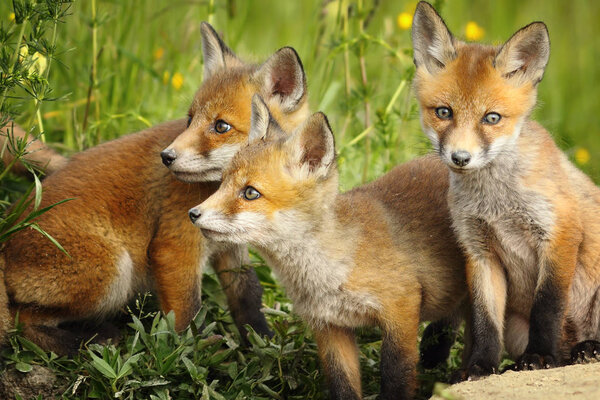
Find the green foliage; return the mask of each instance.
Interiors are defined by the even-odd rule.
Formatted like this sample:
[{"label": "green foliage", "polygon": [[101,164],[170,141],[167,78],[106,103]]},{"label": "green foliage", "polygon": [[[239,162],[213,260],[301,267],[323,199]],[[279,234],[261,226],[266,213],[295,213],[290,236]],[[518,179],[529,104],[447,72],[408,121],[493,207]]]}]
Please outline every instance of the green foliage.
[{"label": "green foliage", "polygon": [[[38,172],[23,159],[28,153],[28,141],[34,122],[25,125],[26,133],[24,138],[14,136],[10,120],[20,114],[25,107],[31,109],[36,122],[40,140],[44,139],[44,130],[40,110],[44,102],[56,100],[50,97],[52,90],[47,79],[51,64],[56,52],[57,26],[67,14],[69,0],[48,0],[44,2],[29,0],[13,0],[12,4],[14,13],[10,14],[14,22],[7,27],[0,23],[0,128],[7,127],[4,143],[0,153],[10,152],[14,157],[7,165],[1,164],[0,177],[0,192],[3,198],[0,202],[0,243],[5,242],[12,234],[26,228],[34,229],[47,238],[64,251],[60,244],[35,223],[35,218],[63,202],[39,209],[42,193]],[[34,181],[23,193],[12,189],[22,181],[10,175],[11,168],[20,160],[33,175]],[[53,31],[49,41],[46,31],[49,25]]]}]

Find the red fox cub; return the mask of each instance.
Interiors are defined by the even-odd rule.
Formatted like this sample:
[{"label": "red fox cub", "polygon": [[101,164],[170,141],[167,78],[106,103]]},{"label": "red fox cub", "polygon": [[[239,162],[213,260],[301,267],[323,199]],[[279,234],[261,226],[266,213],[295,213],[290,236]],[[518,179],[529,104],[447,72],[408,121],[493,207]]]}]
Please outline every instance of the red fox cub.
[{"label": "red fox cub", "polygon": [[[67,162],[67,158],[59,154],[54,150],[47,147],[38,140],[33,140],[33,136],[29,136],[27,149],[28,153],[24,157],[25,162],[30,164],[37,169],[43,170],[46,176],[63,167]],[[5,167],[15,158],[9,148],[15,144],[15,139],[25,140],[26,133],[23,129],[12,121],[8,121],[6,125],[0,129],[0,150],[2,153],[2,160]],[[11,171],[19,175],[28,175],[28,170],[24,163],[17,161],[12,168]]]},{"label": "red fox cub", "polygon": [[[238,272],[246,250],[242,245],[227,245],[204,239],[201,233],[189,223],[186,211],[201,199],[205,199],[218,188],[221,168],[231,156],[233,150],[246,140],[250,122],[251,99],[254,93],[261,93],[290,126],[307,115],[306,84],[301,63],[293,48],[283,48],[261,65],[246,64],[237,58],[207,23],[201,27],[204,58],[204,80],[190,108],[189,119],[170,122],[106,143],[73,156],[66,167],[49,176],[44,182],[42,207],[67,198],[74,198],[44,214],[36,221],[64,247],[69,257],[34,230],[25,230],[16,234],[2,249],[2,258],[8,304],[13,320],[17,312],[24,327],[24,335],[44,348],[60,353],[71,353],[77,350],[81,337],[65,328],[69,322],[101,319],[123,306],[134,293],[152,283],[163,311],[175,311],[177,330],[185,328],[200,306],[201,271],[207,260],[212,259],[228,300],[233,317],[244,338],[244,325],[249,324],[262,335],[271,333],[260,310],[262,289],[253,270]],[[170,155],[161,155],[166,163],[176,168],[175,175],[162,165],[159,153],[173,142],[172,148],[183,140],[194,145],[194,150],[202,159],[193,165],[170,162]],[[0,329],[0,337],[9,328],[4,322]]]},{"label": "red fox cub", "polygon": [[499,47],[464,43],[454,38],[441,18],[429,4],[420,2],[413,20],[414,61],[416,65],[415,88],[420,107],[423,128],[443,162],[449,167],[450,183],[448,198],[454,229],[467,255],[467,277],[472,303],[472,349],[465,374],[475,376],[495,372],[500,359],[503,340],[509,353],[517,358],[516,369],[546,368],[566,362],[570,347],[584,340],[572,350],[572,359],[600,349],[600,267],[600,191],[589,178],[573,166],[555,144],[546,130],[528,118],[536,102],[537,84],[541,81],[549,56],[549,38],[546,26],[540,22],[534,22],[515,33],[506,43]]},{"label": "red fox cub", "polygon": [[379,325],[383,332],[381,363],[382,378],[381,399],[410,398],[416,386],[417,334],[419,321],[461,317],[461,305],[467,294],[464,272],[464,260],[452,233],[446,201],[447,181],[441,163],[434,157],[424,157],[398,167],[376,181],[343,194],[338,194],[338,174],[335,159],[334,138],[324,113],[311,115],[292,135],[285,134],[258,95],[252,103],[252,126],[249,136],[250,144],[238,153],[224,173],[222,184],[217,192],[189,212],[191,219],[207,238],[220,243],[252,244],[274,269],[294,304],[294,310],[306,320],[314,331],[321,359],[329,379],[331,397],[337,399],[361,399],[361,386],[358,357],[353,331],[357,327]]}]

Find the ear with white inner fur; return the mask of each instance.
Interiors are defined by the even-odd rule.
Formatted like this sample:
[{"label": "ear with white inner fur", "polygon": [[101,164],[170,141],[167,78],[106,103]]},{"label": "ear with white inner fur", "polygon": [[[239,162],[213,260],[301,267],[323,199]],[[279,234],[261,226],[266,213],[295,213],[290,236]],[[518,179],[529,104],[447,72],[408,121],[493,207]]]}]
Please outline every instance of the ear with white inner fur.
[{"label": "ear with white inner fur", "polygon": [[445,67],[448,63],[456,58],[456,53],[453,37],[443,20],[432,6],[426,2],[422,1],[418,3],[414,16],[412,27],[412,37],[414,56],[414,62],[417,68],[423,66],[433,75]]},{"label": "ear with white inner fur", "polygon": [[263,140],[267,135],[268,130],[271,117],[269,110],[262,97],[258,94],[254,94],[252,99],[251,118],[251,127],[249,133],[249,145],[259,140]]},{"label": "ear with white inner fur", "polygon": [[306,79],[302,63],[298,55],[294,49],[290,47],[284,47],[271,56],[256,72],[254,77],[263,89],[266,101],[274,97],[280,102],[282,111],[287,113],[292,112],[299,108],[306,101]]},{"label": "ear with white inner fur", "polygon": [[239,66],[244,64],[236,56],[230,48],[224,43],[211,25],[202,21],[201,26],[202,50],[203,54],[204,66],[203,79],[207,79],[217,71],[226,67]]},{"label": "ear with white inner fur", "polygon": [[494,61],[495,68],[500,71],[503,76],[508,79],[517,80],[517,84],[521,84],[527,81],[531,81],[534,86],[541,81],[544,71],[549,59],[550,49],[550,44],[548,32],[546,25],[541,22],[534,22],[517,31],[500,49]]},{"label": "ear with white inner fur", "polygon": [[334,137],[327,118],[324,113],[318,112],[309,117],[294,135],[293,142],[299,155],[299,161],[301,165],[307,164],[310,170],[314,171],[322,167],[328,168],[335,160],[335,144]]}]

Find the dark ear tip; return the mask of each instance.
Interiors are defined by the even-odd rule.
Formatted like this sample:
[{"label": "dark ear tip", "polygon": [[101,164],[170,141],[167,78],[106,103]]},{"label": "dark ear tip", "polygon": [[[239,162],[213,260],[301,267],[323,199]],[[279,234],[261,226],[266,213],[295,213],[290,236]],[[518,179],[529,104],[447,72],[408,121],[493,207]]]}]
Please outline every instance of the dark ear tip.
[{"label": "dark ear tip", "polygon": [[433,9],[433,6],[429,3],[426,1],[419,1],[416,7],[416,10],[423,10],[429,8],[429,9]]},{"label": "dark ear tip", "polygon": [[204,21],[202,21],[201,24],[201,30],[205,32],[214,33],[216,34],[216,32],[212,26],[208,22]]},{"label": "dark ear tip", "polygon": [[285,46],[276,51],[278,52],[276,53],[288,53],[289,55],[293,55],[297,58],[299,58],[299,56],[297,52],[293,47],[289,46]]},{"label": "dark ear tip", "polygon": [[326,114],[320,111],[315,113],[312,116],[312,118],[320,123],[322,123],[326,126],[329,131],[332,131],[331,126],[329,122],[328,118]]},{"label": "dark ear tip", "polygon": [[431,14],[432,12],[437,15],[439,15],[435,9],[431,4],[426,1],[420,1],[417,5],[415,11],[415,16],[419,17],[417,16],[424,14]]},{"label": "dark ear tip", "polygon": [[303,70],[303,65],[299,55],[296,50],[292,47],[288,46],[286,46],[281,48],[275,53],[278,54],[287,56],[291,58],[300,65],[300,66]]}]

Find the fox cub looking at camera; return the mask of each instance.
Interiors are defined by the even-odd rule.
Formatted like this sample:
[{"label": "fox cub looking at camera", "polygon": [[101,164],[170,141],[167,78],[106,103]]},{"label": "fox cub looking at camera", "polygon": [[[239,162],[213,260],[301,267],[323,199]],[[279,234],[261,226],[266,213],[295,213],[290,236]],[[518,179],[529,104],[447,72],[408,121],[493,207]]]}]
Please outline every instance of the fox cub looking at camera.
[{"label": "fox cub looking at camera", "polygon": [[188,120],[173,121],[106,143],[73,156],[66,166],[44,180],[42,207],[67,198],[74,198],[37,218],[38,224],[65,248],[70,258],[36,231],[29,229],[18,232],[4,246],[0,260],[3,266],[5,288],[0,288],[0,309],[7,307],[12,316],[0,315],[0,340],[17,313],[24,326],[24,335],[42,347],[60,353],[74,353],[83,338],[80,331],[74,332],[65,325],[74,321],[102,319],[124,305],[136,291],[145,290],[146,283],[156,290],[162,311],[174,310],[177,330],[185,328],[199,308],[202,266],[211,258],[228,300],[233,317],[244,338],[244,324],[250,324],[261,334],[271,333],[260,310],[262,289],[253,270],[238,272],[246,250],[243,246],[230,246],[204,239],[201,233],[189,223],[186,211],[218,188],[221,171],[238,147],[248,139],[252,95],[258,93],[263,94],[289,128],[307,117],[306,84],[301,62],[293,49],[284,47],[261,65],[247,64],[238,59],[207,23],[201,27],[204,62],[204,80],[190,108]]},{"label": "fox cub looking at camera", "polygon": [[434,156],[424,157],[398,167],[376,181],[343,194],[338,193],[338,174],[335,160],[334,137],[323,113],[314,114],[290,136],[280,128],[258,95],[252,103],[252,125],[249,137],[250,144],[238,153],[224,173],[222,184],[218,191],[200,205],[190,210],[190,217],[206,237],[216,241],[240,244],[249,243],[257,249],[274,269],[294,304],[294,308],[312,327],[319,349],[319,353],[328,376],[332,399],[357,399],[362,397],[358,357],[353,331],[357,327],[379,325],[383,332],[381,365],[382,375],[382,398],[410,398],[416,386],[417,334],[419,321],[461,317],[461,305],[467,294],[464,272],[464,260],[452,233],[445,197],[447,182],[441,163]]},{"label": "fox cub looking at camera", "polygon": [[467,254],[467,277],[472,303],[472,323],[470,328],[473,344],[465,375],[480,375],[494,372],[500,360],[503,340],[510,354],[517,357],[516,369],[551,367],[566,361],[569,356],[574,359],[599,350],[600,326],[600,189],[567,159],[544,128],[529,118],[536,101],[537,88],[549,59],[549,38],[546,26],[538,21],[518,30],[502,47],[463,43],[452,35],[441,18],[429,4],[420,2],[413,20],[414,60],[417,68],[414,85],[420,106],[423,129],[449,170],[450,184],[448,199],[454,228]]}]

